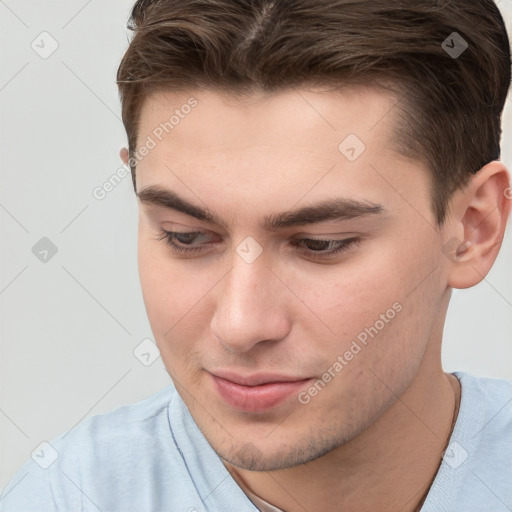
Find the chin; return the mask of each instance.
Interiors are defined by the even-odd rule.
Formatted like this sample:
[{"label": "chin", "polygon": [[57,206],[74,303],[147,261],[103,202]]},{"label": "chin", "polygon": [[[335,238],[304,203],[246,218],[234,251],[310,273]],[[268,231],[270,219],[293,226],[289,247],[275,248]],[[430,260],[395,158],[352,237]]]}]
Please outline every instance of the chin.
[{"label": "chin", "polygon": [[221,459],[241,469],[252,471],[272,471],[286,469],[310,462],[321,457],[346,443],[349,439],[338,429],[315,430],[314,435],[307,431],[298,436],[296,430],[294,432],[297,436],[294,440],[287,432],[281,432],[253,442],[244,442],[248,438],[238,440],[231,437],[225,440],[213,439],[207,432],[203,432],[207,439]]}]

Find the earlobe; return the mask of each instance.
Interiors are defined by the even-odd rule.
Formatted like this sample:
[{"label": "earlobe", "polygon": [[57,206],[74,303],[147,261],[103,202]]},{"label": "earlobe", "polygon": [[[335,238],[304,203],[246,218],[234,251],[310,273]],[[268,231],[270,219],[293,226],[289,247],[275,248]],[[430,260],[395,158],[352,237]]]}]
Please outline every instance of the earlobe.
[{"label": "earlobe", "polygon": [[494,161],[481,168],[464,190],[454,194],[452,210],[459,219],[455,228],[457,232],[462,234],[463,239],[459,240],[454,236],[450,241],[454,250],[450,253],[451,266],[448,278],[448,285],[454,288],[469,288],[483,280],[490,270],[499,252],[502,242],[512,203],[510,191],[511,183],[510,177],[505,166],[499,161]]},{"label": "earlobe", "polygon": [[124,165],[125,163],[125,166],[128,162],[129,156],[129,152],[127,148],[125,147],[123,147],[120,151],[120,157]]}]

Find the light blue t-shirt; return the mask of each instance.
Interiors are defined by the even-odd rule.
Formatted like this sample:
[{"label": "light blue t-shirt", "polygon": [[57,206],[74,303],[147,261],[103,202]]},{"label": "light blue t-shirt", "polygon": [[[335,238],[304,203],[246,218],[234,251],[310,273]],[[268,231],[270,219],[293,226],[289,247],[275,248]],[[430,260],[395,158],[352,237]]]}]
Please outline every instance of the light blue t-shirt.
[{"label": "light blue t-shirt", "polygon": [[[0,512],[256,512],[256,508],[236,483],[200,431],[174,387],[170,385],[142,402],[122,407],[106,414],[93,417],[42,447],[15,475],[0,498]],[[444,458],[421,512],[510,512],[512,508],[512,381],[478,378],[465,373],[455,373],[461,384],[462,392],[459,414]]]}]

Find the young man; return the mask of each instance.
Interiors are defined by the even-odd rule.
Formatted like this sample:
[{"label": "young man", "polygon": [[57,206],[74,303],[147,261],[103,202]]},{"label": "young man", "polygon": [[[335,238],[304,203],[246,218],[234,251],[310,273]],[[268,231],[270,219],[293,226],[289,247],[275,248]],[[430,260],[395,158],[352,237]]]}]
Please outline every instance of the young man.
[{"label": "young man", "polygon": [[153,332],[173,385],[140,403],[92,418],[51,443],[59,458],[46,470],[29,461],[15,476],[0,502],[1,512],[52,511],[284,511],[495,512],[512,510],[512,383],[443,372],[440,355],[443,327],[452,288],[473,287],[487,275],[498,253],[511,209],[512,188],[507,170],[499,160],[502,111],[510,81],[510,49],[502,18],[492,0],[395,0],[298,0],[294,2],[261,0],[139,0],[132,11],[133,39],[119,69],[118,78],[129,145],[120,156],[132,169],[134,186],[140,204],[139,262],[142,291]]}]

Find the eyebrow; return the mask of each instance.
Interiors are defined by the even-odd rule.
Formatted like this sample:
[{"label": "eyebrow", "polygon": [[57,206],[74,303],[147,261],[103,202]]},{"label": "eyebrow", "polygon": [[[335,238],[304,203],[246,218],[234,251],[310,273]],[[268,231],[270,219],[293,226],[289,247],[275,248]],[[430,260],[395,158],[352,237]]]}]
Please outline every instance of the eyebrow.
[{"label": "eyebrow", "polygon": [[[313,205],[303,207],[295,210],[264,216],[263,227],[270,232],[285,228],[319,223],[332,220],[347,220],[381,214],[385,212],[384,206],[368,201],[360,201],[351,199],[340,198],[325,200]],[[156,205],[183,213],[204,222],[213,223],[226,227],[226,223],[210,210],[193,204],[179,196],[174,191],[157,186],[149,186],[136,194],[142,203]]]}]

